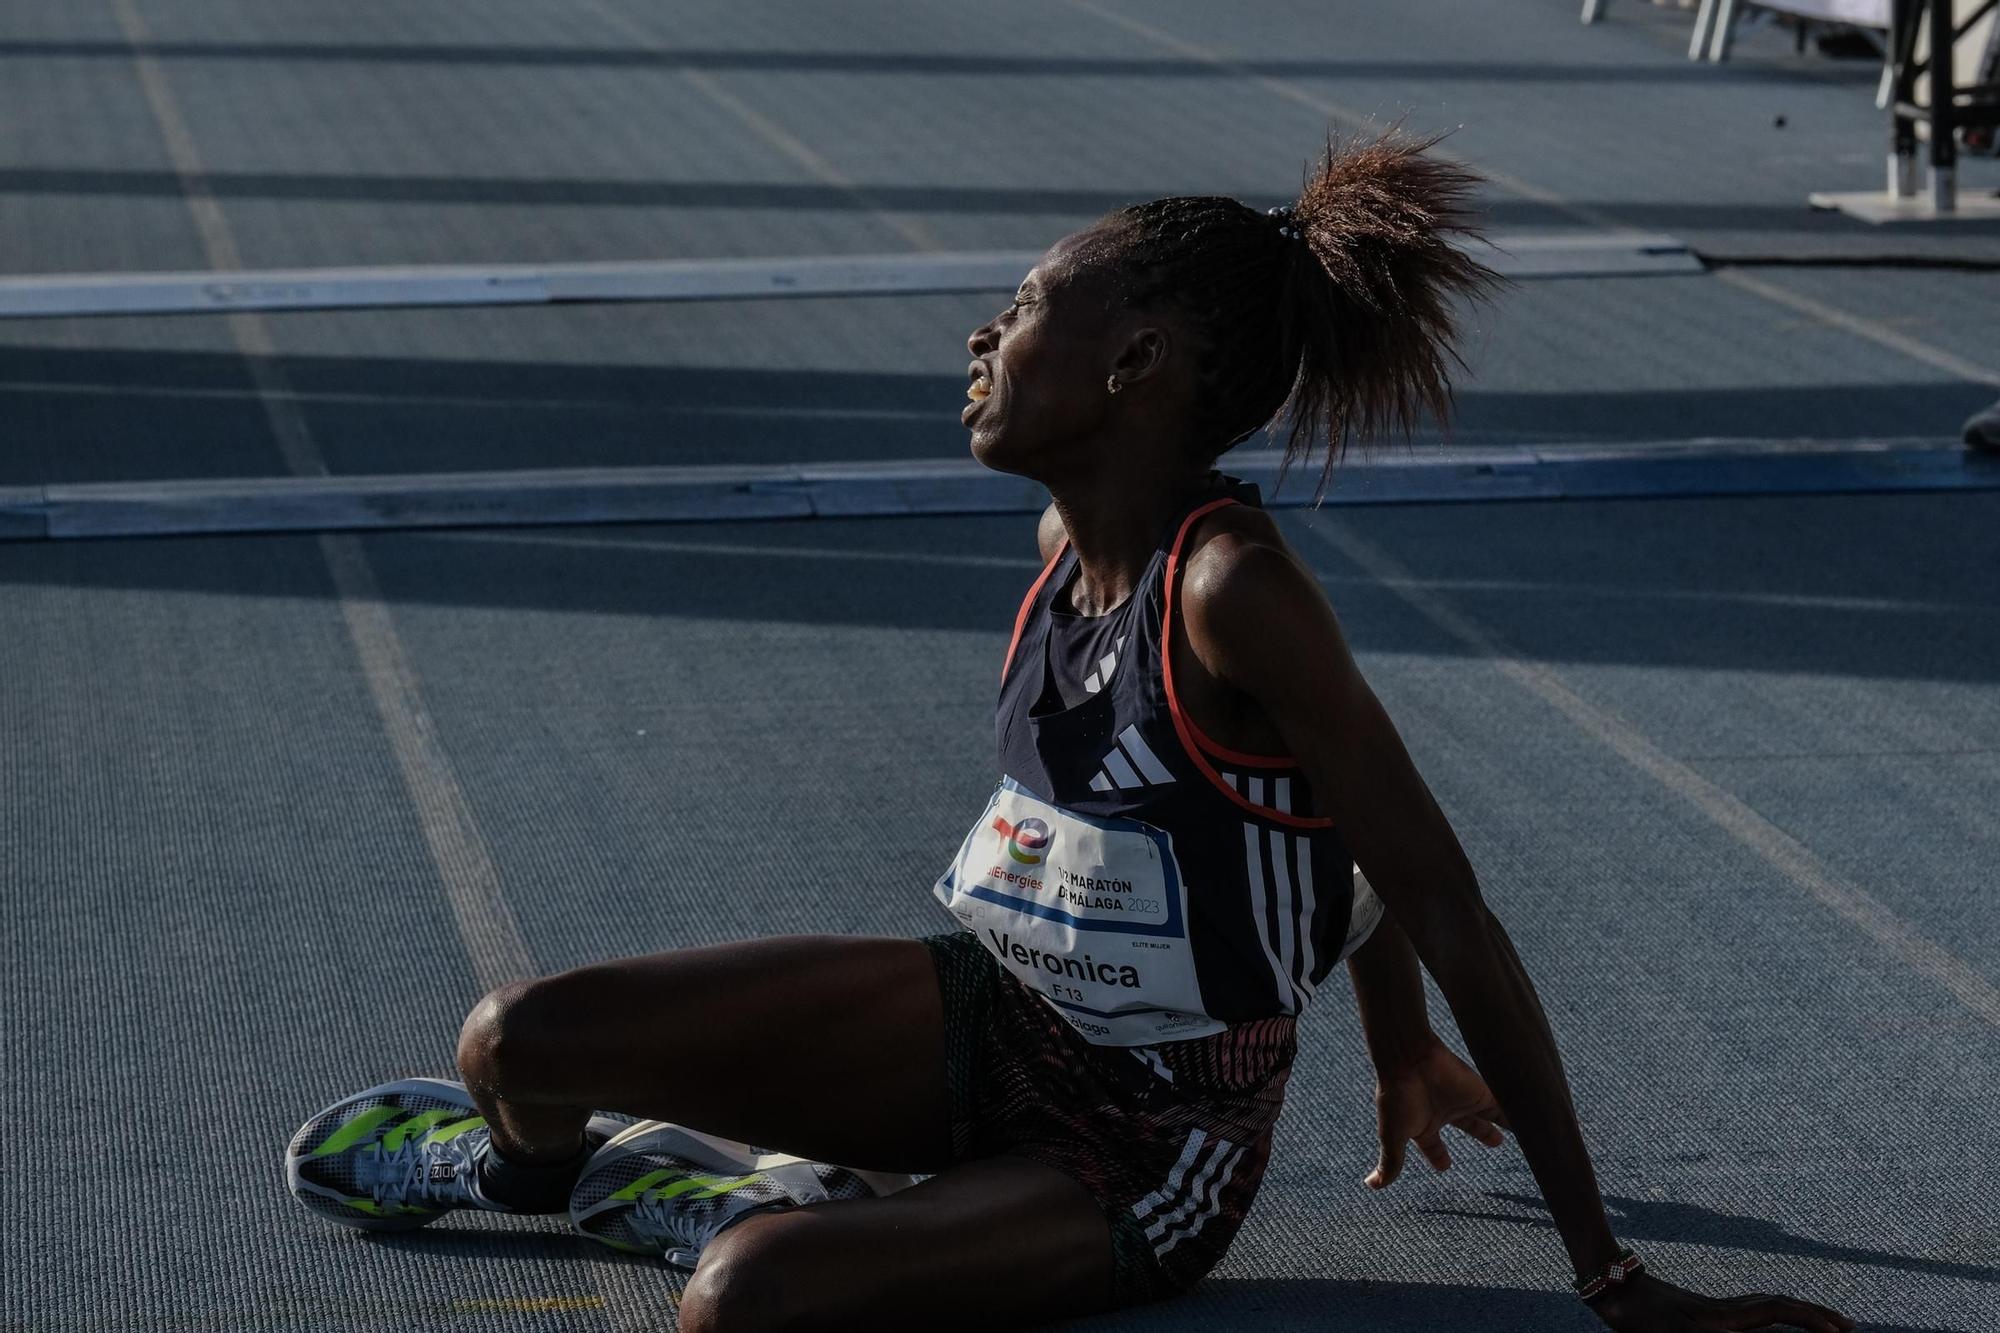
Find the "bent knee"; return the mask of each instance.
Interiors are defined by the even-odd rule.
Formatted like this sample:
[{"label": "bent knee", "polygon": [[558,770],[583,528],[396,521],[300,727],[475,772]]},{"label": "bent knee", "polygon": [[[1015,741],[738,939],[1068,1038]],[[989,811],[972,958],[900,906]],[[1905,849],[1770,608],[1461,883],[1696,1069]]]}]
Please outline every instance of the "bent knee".
[{"label": "bent knee", "polygon": [[488,993],[472,1008],[461,1029],[456,1058],[462,1077],[475,1088],[496,1094],[534,1082],[562,1056],[579,1010],[574,988],[566,974],[507,984]]},{"label": "bent knee", "polygon": [[803,1275],[796,1264],[786,1261],[785,1252],[792,1247],[787,1226],[770,1226],[784,1215],[750,1218],[726,1230],[707,1245],[680,1301],[679,1320],[680,1333],[774,1333],[799,1326],[799,1310],[785,1295]]}]

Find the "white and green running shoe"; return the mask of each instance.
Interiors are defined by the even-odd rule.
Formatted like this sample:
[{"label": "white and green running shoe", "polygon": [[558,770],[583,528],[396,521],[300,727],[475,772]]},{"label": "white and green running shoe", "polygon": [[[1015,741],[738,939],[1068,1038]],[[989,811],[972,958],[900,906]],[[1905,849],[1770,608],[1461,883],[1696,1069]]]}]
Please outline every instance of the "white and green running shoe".
[{"label": "white and green running shoe", "polygon": [[586,1235],[622,1251],[659,1257],[676,1268],[691,1272],[707,1244],[730,1225],[758,1213],[831,1200],[864,1198],[889,1194],[916,1182],[914,1176],[854,1170],[769,1152],[660,1121],[640,1121],[605,1143],[591,1158],[571,1193],[570,1215],[575,1226]]},{"label": "white and green running shoe", "polygon": [[[292,1138],[285,1159],[286,1180],[294,1196],[310,1210],[334,1222],[369,1230],[406,1230],[421,1226],[452,1210],[470,1208],[500,1212],[513,1211],[482,1191],[480,1166],[491,1151],[489,1128],[461,1082],[415,1077],[379,1086],[338,1102],[308,1120]],[[600,1141],[617,1133],[624,1122],[593,1116],[588,1130]]]}]

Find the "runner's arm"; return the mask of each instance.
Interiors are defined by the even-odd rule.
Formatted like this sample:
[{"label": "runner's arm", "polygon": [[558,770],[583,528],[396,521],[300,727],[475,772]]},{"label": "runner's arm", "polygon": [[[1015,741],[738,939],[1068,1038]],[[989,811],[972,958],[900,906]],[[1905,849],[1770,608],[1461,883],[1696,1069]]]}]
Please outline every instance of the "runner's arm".
[{"label": "runner's arm", "polygon": [[1484,903],[1473,870],[1384,709],[1361,677],[1328,601],[1310,574],[1277,546],[1223,531],[1197,549],[1188,566],[1180,597],[1189,645],[1207,669],[1256,701],[1280,733],[1371,884],[1442,989],[1477,1067],[1507,1115],[1577,1270],[1599,1270],[1617,1252],[1546,1015],[1505,930]]},{"label": "runner's arm", "polygon": [[1378,1072],[1389,1073],[1414,1061],[1439,1042],[1429,1022],[1418,956],[1393,914],[1386,913],[1369,938],[1347,961],[1367,1050]]}]

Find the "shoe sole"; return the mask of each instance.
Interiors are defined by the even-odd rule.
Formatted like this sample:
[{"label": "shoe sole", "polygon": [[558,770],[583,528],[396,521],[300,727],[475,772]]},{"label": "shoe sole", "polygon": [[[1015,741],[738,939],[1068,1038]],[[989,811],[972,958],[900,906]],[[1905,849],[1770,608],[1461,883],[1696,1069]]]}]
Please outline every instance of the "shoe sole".
[{"label": "shoe sole", "polygon": [[[702,1170],[729,1175],[765,1173],[801,1206],[829,1199],[825,1184],[813,1173],[809,1159],[783,1153],[760,1153],[752,1146],[664,1121],[646,1120],[629,1126],[598,1149],[579,1178],[578,1187],[595,1174],[612,1168],[629,1156],[670,1155]],[[858,1179],[878,1197],[906,1188],[917,1180],[911,1175],[842,1168]],[[635,1252],[587,1228],[585,1221],[604,1211],[609,1200],[599,1200],[580,1212],[573,1197],[570,1216],[573,1226],[582,1234],[622,1252]],[[649,1140],[643,1149],[634,1145],[641,1139]]]},{"label": "shoe sole", "polygon": [[[660,1132],[665,1141],[661,1148],[709,1170],[726,1172],[779,1171],[779,1180],[790,1182],[793,1177],[781,1168],[810,1162],[807,1158],[781,1153],[760,1153],[750,1145],[662,1121],[638,1121],[605,1143],[597,1152],[605,1153],[633,1139]],[[861,1180],[879,1197],[894,1193],[917,1182],[918,1177],[902,1173],[892,1173],[842,1167]],[[585,1169],[586,1175],[597,1162],[595,1155]],[[818,1189],[816,1179],[807,1192]]]}]

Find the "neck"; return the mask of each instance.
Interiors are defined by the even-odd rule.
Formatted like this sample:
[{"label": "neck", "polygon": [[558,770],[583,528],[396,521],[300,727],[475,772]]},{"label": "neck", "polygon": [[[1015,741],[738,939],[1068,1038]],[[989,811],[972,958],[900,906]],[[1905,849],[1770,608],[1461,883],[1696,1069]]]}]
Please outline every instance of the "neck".
[{"label": "neck", "polygon": [[1206,466],[1181,472],[1151,471],[1142,476],[1100,476],[1073,478],[1051,485],[1051,495],[1079,561],[1080,571],[1069,596],[1078,614],[1100,615],[1120,605],[1131,595],[1152,556],[1162,527],[1207,475]]}]

